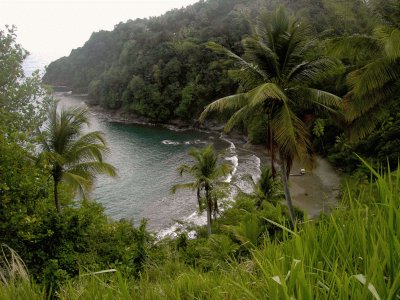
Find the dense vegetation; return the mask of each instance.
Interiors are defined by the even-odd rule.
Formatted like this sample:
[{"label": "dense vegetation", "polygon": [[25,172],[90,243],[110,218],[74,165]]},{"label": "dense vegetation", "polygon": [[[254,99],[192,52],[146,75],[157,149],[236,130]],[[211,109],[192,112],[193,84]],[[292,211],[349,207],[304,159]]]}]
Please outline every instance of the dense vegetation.
[{"label": "dense vegetation", "polygon": [[[84,190],[91,184],[94,174],[104,171],[114,171],[112,167],[102,162],[102,153],[105,149],[104,140],[99,132],[82,134],[82,124],[88,120],[83,109],[66,110],[57,114],[55,106],[49,106],[52,100],[41,86],[40,79],[36,73],[31,79],[24,76],[21,64],[27,53],[15,41],[14,28],[8,28],[0,33],[1,66],[0,73],[0,116],[0,245],[6,244],[22,256],[31,275],[50,290],[66,279],[78,275],[80,270],[98,269],[122,266],[128,272],[139,273],[145,250],[152,239],[145,229],[145,222],[138,228],[134,228],[131,222],[126,221],[114,222],[108,219],[99,205],[89,200],[83,200],[78,203],[74,200],[77,188]],[[4,268],[9,266],[0,264],[0,277],[3,285]],[[47,111],[53,119],[46,121]]]},{"label": "dense vegetation", "polygon": [[[348,74],[372,62],[378,57],[386,57],[381,35],[376,30],[383,24],[397,27],[396,2],[376,0],[372,1],[350,0],[341,1],[323,0],[277,1],[273,0],[255,1],[235,1],[209,0],[196,3],[185,8],[173,10],[159,17],[132,20],[116,25],[113,31],[101,31],[93,34],[83,46],[72,51],[69,57],[64,57],[50,64],[43,79],[48,84],[68,86],[74,90],[88,92],[92,103],[127,114],[146,117],[153,121],[164,122],[174,122],[179,119],[194,124],[205,106],[214,100],[243,90],[237,76],[230,70],[235,68],[234,62],[222,56],[205,45],[210,41],[220,44],[241,57],[246,50],[241,40],[252,33],[254,21],[260,10],[271,11],[282,4],[304,24],[309,25],[310,35],[316,38],[312,53],[305,59],[312,60],[322,56],[338,58],[342,64],[328,74],[324,72],[324,78],[315,78],[310,87],[324,90],[339,96],[349,95],[352,83],[346,80]],[[393,99],[386,104],[369,106],[369,112],[376,112],[373,116],[364,114],[359,122],[354,122],[359,113],[351,109],[345,110],[352,113],[345,117],[321,115],[308,125],[313,127],[312,134],[313,147],[325,155],[330,155],[333,163],[346,170],[355,170],[359,164],[352,152],[356,151],[365,157],[370,157],[386,164],[386,156],[390,157],[391,166],[397,164],[397,155],[395,149],[398,139],[394,140],[384,134],[375,135],[374,141],[363,143],[380,147],[364,147],[348,139],[348,124],[353,123],[353,139],[358,135],[354,133],[358,126],[364,130],[362,118],[379,129],[382,120],[390,118],[395,120],[398,112],[397,97],[385,94],[383,99]],[[238,126],[247,133],[250,141],[257,143],[265,143],[265,123],[263,114],[258,114]],[[391,136],[398,136],[398,129],[391,127]],[[391,94],[396,95],[395,85],[391,85]],[[341,154],[342,150],[348,151],[346,155]],[[358,107],[367,107],[359,102]],[[345,137],[339,137],[347,130]],[[219,115],[220,121],[226,117]],[[360,94],[361,99],[366,98]]]},{"label": "dense vegetation", "polygon": [[[42,86],[36,73],[31,79],[24,76],[21,65],[26,53],[16,42],[13,27],[0,32],[0,242],[3,256],[0,260],[0,298],[9,299],[59,298],[64,299],[122,298],[167,299],[349,299],[400,299],[400,172],[398,168],[400,131],[399,114],[400,7],[397,1],[280,1],[305,21],[277,17],[285,15],[281,7],[274,12],[276,18],[256,13],[262,3],[268,9],[276,8],[278,1],[232,1],[215,0],[200,2],[181,10],[175,10],[157,18],[131,21],[117,25],[114,31],[95,33],[83,47],[49,66],[44,81],[88,90],[94,100],[106,107],[143,115],[159,121],[168,121],[173,118],[196,119],[206,105],[217,98],[235,100],[226,115],[232,116],[240,129],[247,130],[254,139],[268,144],[269,150],[282,167],[283,186],[275,177],[275,170],[264,168],[252,194],[239,193],[233,203],[218,214],[217,208],[222,205],[217,187],[221,176],[229,171],[227,166],[218,163],[217,155],[211,147],[191,151],[194,162],[179,169],[192,175],[195,182],[175,187],[190,187],[198,192],[199,206],[208,212],[209,226],[192,228],[196,237],[190,240],[186,232],[179,232],[177,238],[157,241],[146,229],[145,221],[136,229],[131,222],[109,220],[99,205],[85,198],[78,200],[75,193],[89,189],[95,174],[104,172],[113,175],[116,171],[102,159],[108,148],[100,132],[83,134],[82,125],[86,123],[85,111],[78,109],[57,111],[47,91]],[[311,221],[298,210],[295,216],[282,201],[287,169],[293,159],[311,155],[315,149],[328,155],[329,159],[347,170],[351,176],[343,187],[340,207]],[[290,33],[303,30],[303,24],[311,34],[297,36]],[[264,80],[257,80],[244,66],[257,71]],[[372,160],[370,165],[355,155],[354,151]],[[263,39],[262,22],[271,38]],[[258,23],[245,21],[257,16]],[[378,173],[371,165],[377,165],[382,171]]]},{"label": "dense vegetation", "polygon": [[64,57],[50,64],[43,79],[46,83],[68,86],[75,90],[88,91],[93,103],[112,109],[123,109],[149,118],[156,121],[166,122],[176,118],[193,121],[207,104],[211,101],[236,91],[237,85],[234,80],[229,78],[226,62],[217,60],[215,54],[204,46],[205,42],[212,41],[222,44],[240,55],[243,51],[241,39],[250,32],[249,20],[253,20],[258,14],[260,7],[271,10],[281,3],[285,4],[301,18],[312,25],[315,34],[334,36],[341,34],[366,33],[371,31],[373,24],[363,1],[359,0],[334,1],[328,0],[271,1],[241,0],[212,0],[202,1],[184,8],[171,11],[160,17],[145,19],[138,19],[116,25],[112,32],[102,31],[93,34],[83,47],[73,50],[69,57]]}]

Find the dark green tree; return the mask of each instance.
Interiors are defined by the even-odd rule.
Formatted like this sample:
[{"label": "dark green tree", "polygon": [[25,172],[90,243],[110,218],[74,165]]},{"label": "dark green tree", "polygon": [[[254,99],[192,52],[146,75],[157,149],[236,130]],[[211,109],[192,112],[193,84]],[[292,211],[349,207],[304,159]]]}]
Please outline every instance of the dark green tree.
[{"label": "dark green tree", "polygon": [[211,111],[234,111],[226,125],[225,130],[229,131],[235,124],[250,118],[261,111],[265,114],[267,133],[267,148],[271,156],[271,167],[275,176],[275,162],[278,156],[286,199],[289,207],[292,227],[296,221],[287,181],[294,158],[299,159],[304,165],[312,167],[312,149],[307,119],[314,118],[319,111],[326,110],[334,111],[333,108],[338,107],[341,102],[340,98],[330,93],[311,87],[314,82],[329,73],[336,65],[331,59],[322,57],[312,58],[310,54],[315,42],[311,37],[311,32],[309,27],[291,17],[281,7],[272,13],[261,13],[254,28],[254,32],[252,36],[243,40],[244,56],[240,57],[219,44],[209,42],[209,47],[216,52],[230,58],[238,67],[231,73],[239,82],[243,92],[219,99],[208,105],[200,116],[200,121],[204,120]]},{"label": "dark green tree", "polygon": [[345,105],[344,110],[346,119],[350,124],[350,136],[352,140],[356,140],[365,137],[369,134],[383,121],[389,116],[390,110],[393,104],[397,102],[397,96],[400,90],[400,7],[399,2],[394,0],[384,1],[371,1],[372,9],[379,18],[381,24],[374,29],[372,36],[363,36],[355,35],[339,39],[334,50],[341,57],[348,57],[354,61],[357,57],[358,53],[366,52],[370,54],[361,62],[365,63],[349,74],[347,79],[349,91],[345,97]]}]

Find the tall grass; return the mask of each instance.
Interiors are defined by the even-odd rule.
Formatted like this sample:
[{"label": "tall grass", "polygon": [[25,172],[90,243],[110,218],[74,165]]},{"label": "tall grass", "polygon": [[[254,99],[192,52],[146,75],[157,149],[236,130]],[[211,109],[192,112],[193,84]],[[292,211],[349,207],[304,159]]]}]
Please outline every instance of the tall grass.
[{"label": "tall grass", "polygon": [[360,187],[360,191],[347,190],[343,197],[342,205],[330,215],[322,216],[318,221],[307,221],[294,232],[285,229],[283,240],[277,241],[266,237],[262,247],[251,250],[251,258],[245,261],[234,261],[206,272],[186,265],[178,261],[168,260],[161,265],[155,265],[146,268],[139,280],[129,280],[118,274],[101,274],[83,277],[64,286],[60,294],[60,299],[255,299],[400,299],[400,169],[393,173],[380,174],[371,168],[373,179],[370,185]]},{"label": "tall grass", "polygon": [[23,261],[15,251],[5,244],[0,244],[0,300],[7,299],[19,299],[23,300],[28,299],[44,299],[44,292],[38,287],[30,282],[27,269]]}]

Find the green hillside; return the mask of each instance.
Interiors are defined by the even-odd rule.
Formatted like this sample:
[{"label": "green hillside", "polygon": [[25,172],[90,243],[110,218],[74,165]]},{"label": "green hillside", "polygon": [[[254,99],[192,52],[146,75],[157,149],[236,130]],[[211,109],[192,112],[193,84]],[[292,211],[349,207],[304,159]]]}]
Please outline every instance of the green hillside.
[{"label": "green hillside", "polygon": [[[252,187],[246,193],[225,178],[232,168],[212,146],[190,149],[184,164],[176,167],[177,175],[186,175],[171,186],[171,191],[187,187],[197,199],[198,210],[207,214],[207,226],[187,224],[172,237],[160,238],[148,230],[146,219],[137,226],[130,220],[111,220],[101,205],[85,197],[99,174],[114,176],[119,172],[105,160],[110,150],[101,131],[88,132],[90,110],[84,107],[59,107],[37,72],[26,78],[22,66],[27,53],[18,42],[14,27],[6,26],[0,36],[0,299],[363,299],[400,299],[400,5],[398,0],[340,1],[327,0],[247,1],[200,1],[186,8],[172,11],[160,17],[118,24],[112,32],[95,32],[84,46],[50,65],[43,80],[54,85],[67,85],[78,91],[88,91],[92,102],[109,109],[141,115],[156,121],[167,122],[176,118],[194,121],[212,117],[212,113],[224,113],[227,130],[236,125],[253,141],[262,143],[268,164],[262,166],[260,179],[247,178]],[[334,164],[342,179],[337,201],[327,208],[317,216],[311,219],[291,202],[291,170],[294,162],[306,163],[311,170],[317,154]],[[238,190],[233,200],[224,201],[229,188]],[[116,198],[122,192],[114,187]],[[318,176],[329,182],[330,176]]]},{"label": "green hillside", "polygon": [[88,92],[93,104],[97,104],[110,109],[123,109],[149,118],[155,121],[164,122],[176,118],[187,120],[192,120],[197,117],[205,105],[216,99],[236,91],[238,85],[228,75],[227,62],[217,60],[217,56],[203,44],[212,41],[222,44],[238,54],[242,53],[241,39],[252,32],[250,24],[260,10],[271,10],[281,4],[285,5],[304,21],[311,24],[316,34],[324,33],[325,37],[343,34],[370,32],[373,24],[367,9],[361,0],[348,0],[344,1],[320,0],[279,1],[269,0],[209,0],[196,3],[185,8],[172,10],[159,17],[132,20],[117,24],[112,32],[102,31],[94,33],[82,47],[72,51],[69,57],[64,57],[50,64],[43,79],[47,84],[67,86],[76,91]]}]

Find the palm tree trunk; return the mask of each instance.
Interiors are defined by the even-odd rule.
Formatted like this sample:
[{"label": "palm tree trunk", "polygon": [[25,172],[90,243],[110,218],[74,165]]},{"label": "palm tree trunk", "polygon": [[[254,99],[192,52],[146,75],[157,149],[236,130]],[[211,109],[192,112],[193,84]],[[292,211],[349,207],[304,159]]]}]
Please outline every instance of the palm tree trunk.
[{"label": "palm tree trunk", "polygon": [[275,160],[275,152],[273,142],[272,135],[270,138],[271,160],[271,165],[272,177],[275,178],[276,178]]},{"label": "palm tree trunk", "polygon": [[288,186],[288,175],[286,163],[286,160],[282,160],[282,170],[281,174],[282,178],[282,182],[284,189],[285,196],[289,210],[291,224],[291,228],[293,231],[296,218],[293,205],[292,202],[290,192]]},{"label": "palm tree trunk", "polygon": [[217,217],[217,214],[219,210],[218,209],[218,204],[216,198],[214,198],[214,201],[212,203],[212,216],[214,221],[216,221]]},{"label": "palm tree trunk", "polygon": [[212,200],[210,199],[209,188],[207,185],[205,189],[206,190],[206,194],[207,208],[207,226],[208,236],[210,236],[212,232],[211,231],[211,218],[212,204]]},{"label": "palm tree trunk", "polygon": [[197,198],[199,209],[201,208],[201,199],[200,188],[197,188]]},{"label": "palm tree trunk", "polygon": [[54,182],[54,199],[57,212],[60,213],[61,211],[60,202],[59,204],[58,189],[58,181],[55,176],[53,176]]},{"label": "palm tree trunk", "polygon": [[[275,160],[275,153],[273,137],[272,129],[270,123],[268,126],[268,140],[270,152],[271,158],[271,166],[272,176],[275,180],[276,177]],[[270,113],[268,117],[269,122],[269,124],[271,119],[271,115]],[[271,108],[272,111],[273,107],[273,105]]]}]

